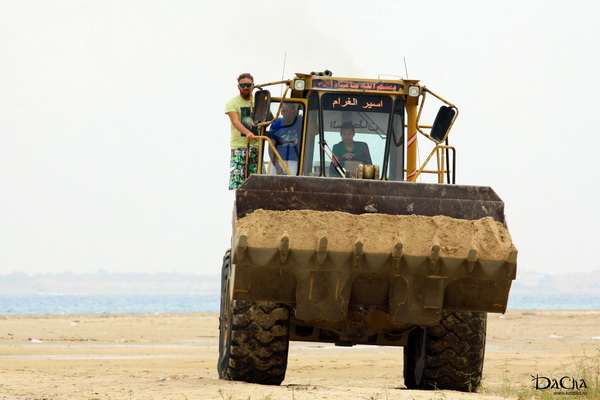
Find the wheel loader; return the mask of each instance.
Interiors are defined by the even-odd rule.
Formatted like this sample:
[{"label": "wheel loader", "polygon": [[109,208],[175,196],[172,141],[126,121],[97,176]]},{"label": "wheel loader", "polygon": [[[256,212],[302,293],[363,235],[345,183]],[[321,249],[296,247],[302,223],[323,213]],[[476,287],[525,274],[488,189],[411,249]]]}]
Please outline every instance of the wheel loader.
[{"label": "wheel loader", "polygon": [[[339,346],[367,345],[404,347],[403,374],[407,389],[443,389],[475,392],[481,383],[485,345],[487,313],[504,313],[511,285],[516,276],[517,253],[506,227],[503,202],[490,187],[456,185],[456,149],[449,144],[449,133],[458,115],[457,107],[415,80],[343,78],[326,71],[295,75],[292,79],[255,85],[253,117],[260,139],[258,174],[251,174],[235,193],[232,242],[223,259],[218,368],[219,378],[262,384],[280,385],[285,378],[290,341],[330,343]],[[275,126],[289,128],[287,142],[275,141]],[[429,124],[424,120],[432,102],[441,104],[436,114],[431,114]],[[282,118],[282,110],[293,108],[293,118]],[[360,148],[370,156],[361,158],[351,149]],[[343,127],[349,128],[352,141],[344,140]],[[271,89],[279,92],[279,97],[271,96]]]}]

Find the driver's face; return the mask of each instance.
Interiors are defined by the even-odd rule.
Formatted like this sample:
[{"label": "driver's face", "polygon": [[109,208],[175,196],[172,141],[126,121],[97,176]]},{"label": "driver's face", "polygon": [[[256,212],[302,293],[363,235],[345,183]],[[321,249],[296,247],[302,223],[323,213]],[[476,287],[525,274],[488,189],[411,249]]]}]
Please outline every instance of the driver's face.
[{"label": "driver's face", "polygon": [[345,144],[349,145],[353,143],[353,137],[355,136],[355,132],[351,129],[344,129],[340,132],[342,140]]}]

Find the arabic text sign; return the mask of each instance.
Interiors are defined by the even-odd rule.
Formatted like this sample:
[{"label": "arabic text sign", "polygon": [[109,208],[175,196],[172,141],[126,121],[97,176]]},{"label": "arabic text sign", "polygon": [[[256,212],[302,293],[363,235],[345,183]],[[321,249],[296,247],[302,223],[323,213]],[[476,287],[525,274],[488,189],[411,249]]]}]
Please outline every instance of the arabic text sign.
[{"label": "arabic text sign", "polygon": [[383,82],[381,81],[375,82],[371,81],[351,80],[325,79],[312,79],[312,88],[318,89],[341,90],[367,90],[391,92],[404,91],[404,85],[400,83]]},{"label": "arabic text sign", "polygon": [[342,96],[335,94],[325,94],[322,96],[323,108],[325,110],[350,111],[377,112],[380,113],[386,113],[390,112],[391,108],[392,99],[384,96],[363,95],[347,96]]}]

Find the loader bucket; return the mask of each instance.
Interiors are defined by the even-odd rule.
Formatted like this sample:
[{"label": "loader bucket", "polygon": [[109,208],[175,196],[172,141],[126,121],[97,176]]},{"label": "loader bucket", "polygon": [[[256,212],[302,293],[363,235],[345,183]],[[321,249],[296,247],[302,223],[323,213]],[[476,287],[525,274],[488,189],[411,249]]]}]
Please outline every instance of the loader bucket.
[{"label": "loader bucket", "polygon": [[363,214],[367,212],[374,212],[393,215],[419,215],[430,216],[443,215],[460,219],[474,220],[486,217],[491,217],[500,223],[504,223],[504,203],[490,187],[438,184],[429,184],[409,182],[312,177],[301,177],[282,175],[251,175],[236,194],[237,218],[241,218],[257,209],[280,211],[291,210],[339,211],[354,214]]},{"label": "loader bucket", "polygon": [[387,313],[389,325],[401,327],[409,324],[434,325],[439,322],[441,310],[496,312],[505,312],[511,282],[516,276],[516,250],[504,225],[503,202],[490,187],[482,187],[334,178],[252,175],[237,191],[232,252],[236,273],[232,294],[236,300],[265,301],[290,304],[299,320],[342,321],[347,319],[349,307],[375,308]]}]

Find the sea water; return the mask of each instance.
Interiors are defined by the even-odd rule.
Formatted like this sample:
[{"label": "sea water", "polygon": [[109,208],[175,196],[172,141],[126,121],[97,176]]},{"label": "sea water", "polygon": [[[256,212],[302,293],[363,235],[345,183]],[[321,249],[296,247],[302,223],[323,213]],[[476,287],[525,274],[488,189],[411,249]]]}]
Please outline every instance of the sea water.
[{"label": "sea water", "polygon": [[14,295],[0,295],[0,315],[15,314],[61,314],[133,313],[197,312],[219,312],[219,295],[167,294],[16,294]]},{"label": "sea water", "polygon": [[[204,312],[219,312],[220,299],[218,294],[205,294],[201,295],[187,294],[26,294],[4,295],[0,294],[0,315],[31,314],[68,314],[129,313]],[[579,294],[537,293],[533,294],[511,293],[509,297],[508,310],[589,310],[600,309],[600,294]]]}]

